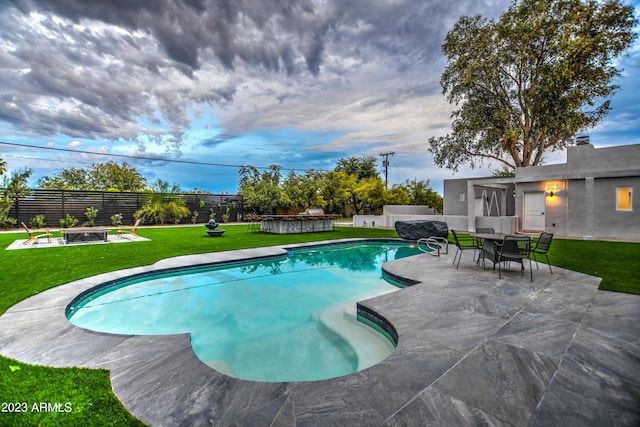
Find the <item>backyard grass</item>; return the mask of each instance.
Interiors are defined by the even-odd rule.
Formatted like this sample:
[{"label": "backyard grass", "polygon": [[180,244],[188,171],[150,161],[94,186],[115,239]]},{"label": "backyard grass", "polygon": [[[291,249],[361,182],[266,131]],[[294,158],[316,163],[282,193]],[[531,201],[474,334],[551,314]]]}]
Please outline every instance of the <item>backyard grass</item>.
[{"label": "backyard grass", "polygon": [[[226,232],[222,238],[207,237],[203,226],[172,228],[147,228],[139,230],[139,235],[152,239],[148,242],[104,245],[85,245],[45,249],[5,251],[6,246],[25,235],[11,233],[0,234],[0,315],[16,303],[37,293],[62,284],[101,273],[153,263],[161,259],[183,255],[333,239],[361,237],[397,237],[396,231],[365,228],[338,227],[332,232],[286,235],[247,233],[246,225],[225,225]],[[79,368],[53,368],[29,365],[0,356],[0,397],[2,402],[27,402],[29,410],[26,414],[0,414],[0,425],[85,425],[142,425],[129,414],[111,391],[108,371]],[[640,294],[640,275],[635,274],[640,256],[640,243],[627,243],[554,239],[549,256],[553,265],[601,277],[601,289]],[[36,412],[31,405],[41,402],[63,405],[70,402],[71,412]]]}]

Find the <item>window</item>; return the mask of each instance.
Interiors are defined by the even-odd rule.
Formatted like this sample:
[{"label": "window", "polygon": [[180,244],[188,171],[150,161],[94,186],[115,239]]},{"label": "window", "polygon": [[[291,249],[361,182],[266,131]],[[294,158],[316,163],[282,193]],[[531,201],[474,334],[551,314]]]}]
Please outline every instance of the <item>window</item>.
[{"label": "window", "polygon": [[621,211],[632,211],[632,187],[617,187],[616,190],[616,210]]}]

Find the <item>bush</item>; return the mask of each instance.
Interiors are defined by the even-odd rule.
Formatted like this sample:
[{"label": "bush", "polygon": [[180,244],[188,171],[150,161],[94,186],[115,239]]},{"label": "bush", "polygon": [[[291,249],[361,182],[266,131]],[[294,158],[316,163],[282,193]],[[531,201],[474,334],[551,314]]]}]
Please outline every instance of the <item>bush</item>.
[{"label": "bush", "polygon": [[16,224],[17,220],[14,218],[9,217],[9,212],[11,208],[12,204],[11,202],[0,198],[0,227],[7,229],[7,228],[11,228]]},{"label": "bush", "polygon": [[1,213],[0,211],[0,227],[4,228],[5,229],[12,228],[16,225],[17,220],[14,218],[9,217],[3,210]]},{"label": "bush", "polygon": [[122,221],[123,215],[120,213],[118,213],[113,215],[109,218],[111,219],[112,226],[117,226],[122,225]]},{"label": "bush", "polygon": [[172,223],[176,224],[180,223],[181,219],[189,216],[190,212],[181,199],[175,199],[161,203],[150,203],[148,202],[139,210],[135,214],[136,219],[140,219],[146,223],[164,224],[168,223]]},{"label": "bush", "polygon": [[134,214],[135,218],[147,222],[159,224],[173,223],[178,224],[184,218],[190,215],[190,211],[183,200],[178,197],[180,190],[176,184],[170,185],[167,181],[159,180],[151,186],[153,190],[144,206]]},{"label": "bush", "polygon": [[65,217],[66,218],[61,218],[59,221],[61,227],[64,228],[71,228],[76,226],[79,221],[74,217],[71,215],[67,213]]},{"label": "bush", "polygon": [[86,209],[85,216],[86,216],[88,221],[82,225],[87,226],[91,227],[95,226],[95,218],[96,220],[98,214],[98,210],[93,207],[89,207]]},{"label": "bush", "polygon": [[230,208],[228,207],[226,207],[225,212],[222,216],[222,219],[224,223],[225,223],[229,222],[230,216]]},{"label": "bush", "polygon": [[45,216],[41,214],[37,215],[31,219],[31,226],[36,229],[43,228],[46,224],[45,220]]}]

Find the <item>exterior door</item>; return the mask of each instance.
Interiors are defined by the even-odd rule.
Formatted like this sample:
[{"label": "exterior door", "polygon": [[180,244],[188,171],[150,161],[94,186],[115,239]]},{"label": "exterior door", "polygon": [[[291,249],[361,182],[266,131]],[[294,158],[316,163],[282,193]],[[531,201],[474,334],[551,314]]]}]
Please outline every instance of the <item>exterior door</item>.
[{"label": "exterior door", "polygon": [[545,231],[545,192],[524,192],[524,231]]}]

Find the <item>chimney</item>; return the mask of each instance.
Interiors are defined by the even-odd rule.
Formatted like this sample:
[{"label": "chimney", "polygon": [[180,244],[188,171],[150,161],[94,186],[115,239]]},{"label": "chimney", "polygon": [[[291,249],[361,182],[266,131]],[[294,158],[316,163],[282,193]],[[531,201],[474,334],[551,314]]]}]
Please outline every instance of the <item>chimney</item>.
[{"label": "chimney", "polygon": [[581,135],[576,138],[576,145],[587,145],[590,143],[590,139],[588,135]]}]

